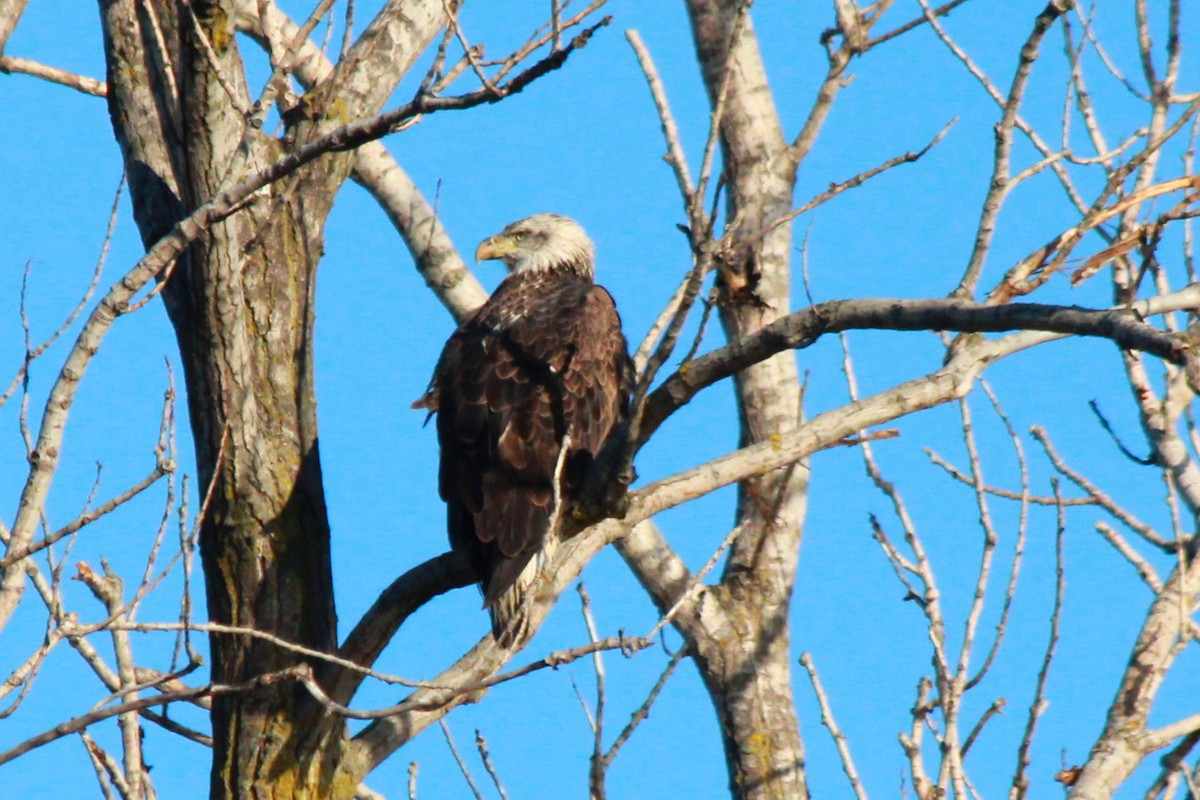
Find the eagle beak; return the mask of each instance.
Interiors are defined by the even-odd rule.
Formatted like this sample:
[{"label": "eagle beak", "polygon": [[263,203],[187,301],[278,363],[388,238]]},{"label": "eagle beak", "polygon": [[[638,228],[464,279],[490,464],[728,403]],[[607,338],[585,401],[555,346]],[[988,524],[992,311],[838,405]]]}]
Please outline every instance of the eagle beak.
[{"label": "eagle beak", "polygon": [[504,235],[499,234],[486,239],[480,243],[475,254],[476,261],[494,260],[501,259],[505,256],[514,252],[518,249],[512,238]]}]

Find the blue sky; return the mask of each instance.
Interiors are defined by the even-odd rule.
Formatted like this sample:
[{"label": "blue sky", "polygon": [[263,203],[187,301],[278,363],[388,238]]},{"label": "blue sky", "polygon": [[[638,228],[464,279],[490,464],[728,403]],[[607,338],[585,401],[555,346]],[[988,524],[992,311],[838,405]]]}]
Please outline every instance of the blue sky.
[{"label": "blue sky", "polygon": [[[638,342],[688,265],[680,203],[648,92],[622,31],[637,28],[656,59],[695,166],[707,132],[707,111],[681,3],[612,1],[613,23],[562,70],[497,106],[434,116],[386,144],[432,200],[463,253],[512,220],[543,210],[578,218],[598,243],[600,279],[616,297],[629,339]],[[317,377],[322,453],[332,523],[340,631],[344,634],[391,578],[445,548],[443,510],[435,489],[436,437],[408,405],[421,393],[452,322],[416,274],[401,241],[369,195],[348,182],[330,219],[318,290]],[[943,296],[955,285],[968,256],[990,169],[995,106],[927,30],[918,30],[859,61],[799,179],[797,202],[903,151],[919,149],[954,116],[956,127],[921,163],[897,169],[796,221],[796,244],[806,237],[814,298]],[[868,512],[897,532],[887,501],[868,486],[857,451],[840,449],[817,455],[793,618],[793,649],[812,653],[868,790],[881,797],[897,792],[904,762],[895,734],[906,728],[917,679],[930,671],[923,625],[870,536]],[[88,283],[122,169],[103,101],[16,75],[0,79],[0,167],[6,179],[0,247],[0,378],[5,385],[22,358],[18,297],[25,262],[32,262],[27,300],[35,341],[52,332]],[[1092,529],[1094,513],[1074,510],[1067,521],[1067,616],[1031,771],[1037,797],[1056,791],[1052,773],[1086,757],[1150,594]],[[156,302],[114,326],[79,392],[48,510],[51,526],[69,521],[83,504],[101,461],[101,497],[120,491],[151,468],[168,362],[181,374],[166,316]],[[1013,357],[988,371],[1019,432],[1043,423],[1065,458],[1162,530],[1170,531],[1157,475],[1121,459],[1089,414],[1085,402],[1098,397],[1120,434],[1136,444],[1139,431],[1114,349],[1097,342],[1062,342]],[[481,704],[455,711],[448,721],[465,753],[478,726],[513,797],[585,793],[590,736],[571,681],[592,701],[592,668],[582,661],[493,690]],[[923,446],[965,465],[956,409],[944,407],[901,422],[902,437],[875,445],[880,464],[904,492],[940,575],[956,631],[961,629],[981,542],[971,492],[929,465]],[[969,697],[970,720],[999,696],[1009,701],[967,763],[986,797],[1005,789],[1045,641],[1053,595],[1054,515],[1035,511],[1007,643],[990,678]],[[719,738],[712,710],[694,670],[685,663],[610,772],[612,797],[727,797]],[[806,115],[825,62],[817,38],[832,16],[825,4],[760,3],[753,14],[785,130],[794,135]],[[412,678],[429,677],[473,643],[487,626],[475,592],[438,599],[407,625],[377,667]],[[6,51],[100,78],[104,74],[96,9],[70,0],[32,2]],[[637,462],[644,482],[732,450],[737,434],[728,383],[714,387],[665,425]],[[997,83],[1005,87],[1040,3],[976,0],[955,12],[947,26]],[[0,749],[91,707],[104,691],[66,647],[56,650],[22,710],[0,726]],[[1003,217],[984,283],[1076,219],[1055,184],[1039,179],[1015,192]],[[70,558],[97,565],[102,555],[130,579],[139,572],[162,511],[162,489],[85,531]],[[66,738],[0,770],[0,779],[13,796],[95,797],[95,781],[78,741]],[[937,368],[943,350],[932,334],[852,334],[861,390],[872,393]],[[605,551],[584,574],[602,634],[650,629],[654,611],[614,553]],[[420,763],[420,797],[462,796],[467,790],[439,733],[431,729],[367,781],[390,798],[403,796],[408,761]],[[733,519],[730,489],[661,516],[667,539],[695,569],[707,559]],[[207,751],[148,726],[148,756],[161,797],[200,797],[206,793]],[[848,792],[802,669],[794,682],[815,795],[843,796]],[[497,54],[520,42],[546,3],[467,4],[465,30]],[[629,660],[608,656],[611,738],[667,662],[653,649]],[[840,348],[832,338],[800,354],[810,414],[846,402]],[[1065,74],[1055,31],[1035,72],[1025,113],[1055,142]],[[10,523],[24,473],[16,400],[0,410],[0,518]],[[1018,478],[1011,446],[983,397],[972,397],[989,482],[1015,489]],[[586,640],[576,596],[568,593],[528,652],[530,658]],[[45,617],[32,594],[5,634],[0,669],[21,662],[41,638]],[[1126,94],[1096,72],[1099,111],[1114,142],[1144,123]],[[125,198],[101,286],[108,286],[139,258],[140,242]],[[1136,75],[1130,18],[1106,3],[1095,24],[1116,59]],[[60,344],[33,368],[29,403],[33,421],[66,350]],[[1053,282],[1043,300],[1095,306],[1108,304],[1107,289],[1097,279],[1077,290]],[[1160,723],[1192,711],[1181,664],[1155,711]],[[141,619],[174,619],[180,583],[173,576],[146,606]],[[147,663],[162,667],[171,656],[168,636],[135,639]],[[1005,555],[1014,544],[1016,508],[994,504]],[[63,591],[86,620],[101,612],[82,586],[72,582]],[[1035,492],[1047,493],[1049,468],[1027,435]],[[397,702],[397,690],[374,686],[355,699],[363,709]],[[180,419],[180,463],[192,470],[186,422]],[[897,25],[918,11],[903,1],[889,15]],[[98,741],[116,747],[115,725],[95,730]],[[490,289],[501,276],[487,263],[477,273]],[[998,612],[998,594],[979,629],[989,634]],[[1022,142],[1014,151],[1018,170],[1034,157]],[[994,583],[1008,579],[1002,554]],[[704,347],[721,344],[714,325]]]}]

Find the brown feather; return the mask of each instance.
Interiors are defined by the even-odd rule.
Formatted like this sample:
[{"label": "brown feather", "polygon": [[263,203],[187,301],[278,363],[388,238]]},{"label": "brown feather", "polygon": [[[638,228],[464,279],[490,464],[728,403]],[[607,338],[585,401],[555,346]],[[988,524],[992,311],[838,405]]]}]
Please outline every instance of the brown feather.
[{"label": "brown feather", "polygon": [[553,544],[554,477],[564,436],[571,435],[560,495],[569,505],[592,460],[618,421],[627,413],[633,373],[616,308],[609,293],[592,282],[590,265],[567,264],[562,268],[510,274],[484,306],[458,328],[445,346],[428,393],[416,405],[436,411],[441,457],[439,492],[448,505],[448,531],[452,548],[467,551],[480,574],[481,584],[497,637],[510,628],[522,605],[524,591],[538,562],[534,557]]}]

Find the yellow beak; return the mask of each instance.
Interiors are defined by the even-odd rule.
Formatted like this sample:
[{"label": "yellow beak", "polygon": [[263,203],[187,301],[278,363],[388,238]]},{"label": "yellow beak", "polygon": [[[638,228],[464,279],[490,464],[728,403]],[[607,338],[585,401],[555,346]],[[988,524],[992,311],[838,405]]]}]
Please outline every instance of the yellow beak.
[{"label": "yellow beak", "polygon": [[516,244],[512,238],[503,234],[499,234],[486,239],[480,243],[475,254],[476,261],[492,260],[501,259],[505,256],[514,252],[518,249]]}]

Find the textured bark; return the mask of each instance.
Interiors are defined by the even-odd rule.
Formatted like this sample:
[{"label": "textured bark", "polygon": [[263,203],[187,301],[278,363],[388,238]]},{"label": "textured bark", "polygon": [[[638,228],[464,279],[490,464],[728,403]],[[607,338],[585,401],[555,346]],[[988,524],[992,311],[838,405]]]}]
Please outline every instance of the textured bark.
[{"label": "textured bark", "polygon": [[29,0],[0,0],[0,55],[4,54],[4,49]]},{"label": "textured bark", "polygon": [[1195,722],[1180,731],[1150,729],[1150,714],[1159,689],[1169,670],[1181,652],[1180,635],[1187,627],[1189,609],[1193,608],[1200,589],[1200,562],[1190,558],[1185,564],[1176,567],[1152,604],[1146,620],[1131,651],[1131,656],[1115,698],[1110,707],[1104,730],[1084,765],[1068,796],[1073,800],[1101,800],[1112,796],[1149,754],[1172,743],[1178,736],[1196,730]]},{"label": "textured bark", "polygon": [[[213,500],[200,532],[210,618],[217,622],[269,631],[284,639],[327,651],[336,646],[336,624],[329,557],[329,531],[321,481],[312,375],[313,291],[327,204],[284,182],[220,225],[191,251],[190,269],[166,290],[184,361],[191,418],[202,482],[215,481]],[[333,786],[345,726],[304,700],[295,684],[281,683],[251,694],[228,695],[215,700],[213,710],[214,759],[212,797],[347,796],[355,783]],[[244,123],[226,93],[238,68],[235,46],[218,47],[233,34],[217,15],[209,34],[226,79],[219,82],[216,69],[189,28],[184,96],[189,208],[215,193],[236,155]],[[296,657],[256,638],[213,636],[213,680],[228,684],[284,668]],[[243,87],[237,86],[243,106],[248,105]]]},{"label": "textured bark", "polygon": [[[321,225],[329,203],[309,203],[307,192],[290,192],[278,183],[246,209],[218,224],[176,267],[163,292],[181,351],[201,486],[213,485],[212,499],[200,531],[210,619],[216,622],[256,628],[316,649],[333,649],[337,640],[329,557],[329,533],[320,474],[311,355],[313,281],[321,245]],[[245,122],[236,107],[249,104],[227,14],[219,4],[195,4],[198,26],[167,2],[153,7],[176,62],[149,77],[129,70],[159,60],[149,20],[119,2],[108,6],[110,107],[127,160],[138,223],[148,247],[181,216],[211,197],[238,162]],[[304,700],[289,681],[213,700],[214,753],[211,797],[353,796],[354,781],[335,778],[345,726]],[[212,680],[232,684],[294,664],[295,656],[257,639],[212,635]],[[262,139],[259,159],[276,155],[276,146]]]},{"label": "textured bark", "polygon": [[[806,501],[807,466],[801,463],[741,483],[736,522],[742,530],[733,543],[721,583],[713,590],[724,610],[721,627],[695,640],[695,658],[719,715],[733,795],[746,798],[807,798],[803,746],[792,696],[788,617]],[[737,340],[789,312],[791,228],[787,223],[760,237],[759,233],[790,211],[797,163],[784,139],[750,19],[737,22],[739,3],[728,0],[690,0],[688,9],[702,74],[714,108],[725,84],[720,134],[727,190],[726,218],[735,221],[730,244],[721,258],[720,277],[727,299],[720,316],[728,338]],[[735,379],[743,446],[766,441],[795,429],[801,422],[799,379],[794,356],[785,352],[740,371]]]},{"label": "textured bark", "polygon": [[[429,286],[460,323],[487,300],[487,293],[465,263],[434,210],[405,171],[390,154],[382,142],[371,142],[357,149],[352,178],[372,194],[405,242],[418,270]],[[299,27],[271,3],[263,4],[256,0],[236,0],[239,13],[239,25],[263,44],[266,49],[286,47],[295,37]],[[335,67],[313,41],[304,41],[294,61],[294,75],[307,90],[327,78]]]},{"label": "textured bark", "polygon": [[[323,157],[258,193],[243,210],[216,224],[169,272],[163,295],[181,350],[200,484],[213,489],[200,530],[209,617],[216,623],[253,628],[310,648],[333,652],[337,636],[326,511],[320,467],[312,359],[314,286],[327,214],[354,161],[353,152]],[[305,113],[297,116],[282,142],[247,127],[244,112],[252,104],[234,37],[232,5],[224,0],[185,3],[102,0],[111,117],[125,158],[137,222],[147,247],[225,186],[351,117],[374,113],[438,27],[444,12],[442,3],[389,3]],[[327,713],[296,682],[284,681],[213,699],[213,745],[212,798],[352,798],[356,789],[344,721]],[[211,640],[212,680],[233,685],[297,664],[298,656],[263,639],[213,634]]]}]

